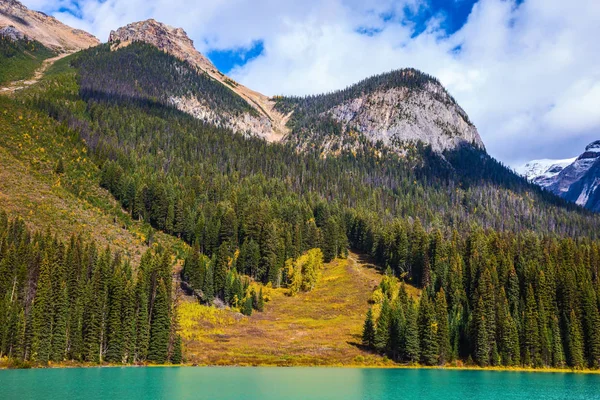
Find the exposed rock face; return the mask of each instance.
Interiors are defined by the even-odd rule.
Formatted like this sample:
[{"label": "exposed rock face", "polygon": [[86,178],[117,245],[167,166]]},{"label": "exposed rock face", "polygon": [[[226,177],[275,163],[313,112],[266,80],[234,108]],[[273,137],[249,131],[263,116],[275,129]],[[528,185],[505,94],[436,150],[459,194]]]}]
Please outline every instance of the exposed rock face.
[{"label": "exposed rock face", "polygon": [[15,41],[20,40],[25,38],[25,36],[22,32],[18,31],[15,27],[11,26],[7,26],[0,29],[0,36],[3,36],[8,38],[13,41]]},{"label": "exposed rock face", "polygon": [[37,41],[49,48],[59,52],[69,52],[76,51],[98,45],[100,41],[92,35],[82,30],[74,29],[43,13],[30,10],[19,2],[15,0],[0,0],[0,28],[11,27],[10,32],[16,31],[29,38]]},{"label": "exposed rock face", "polygon": [[277,141],[282,139],[288,131],[286,127],[287,118],[274,109],[274,102],[266,96],[251,90],[225,76],[204,56],[194,48],[193,42],[182,28],[175,28],[151,19],[145,21],[135,22],[110,33],[109,42],[116,43],[114,49],[125,46],[132,42],[139,41],[148,43],[182,60],[186,61],[199,70],[204,72],[217,81],[225,85],[241,97],[258,112],[259,117],[246,113],[240,116],[230,116],[225,120],[215,121],[216,115],[213,111],[204,106],[202,99],[190,98],[176,98],[172,99],[173,104],[182,111],[189,113],[200,119],[228,127],[241,132],[261,137],[269,141]]},{"label": "exposed rock face", "polygon": [[570,201],[595,211],[600,211],[600,140],[588,145],[585,150],[578,158],[563,161],[572,161],[559,170],[560,163],[554,163],[537,175],[530,176],[530,179],[535,183]]},{"label": "exposed rock face", "polygon": [[421,142],[431,146],[434,151],[440,152],[453,149],[462,144],[467,143],[483,149],[484,145],[475,126],[470,123],[466,114],[447,94],[444,88],[433,82],[428,82],[424,90],[418,90],[401,87],[366,94],[343,103],[326,112],[342,124],[344,128],[361,133],[373,143],[380,141],[388,147],[401,149],[408,143]]}]

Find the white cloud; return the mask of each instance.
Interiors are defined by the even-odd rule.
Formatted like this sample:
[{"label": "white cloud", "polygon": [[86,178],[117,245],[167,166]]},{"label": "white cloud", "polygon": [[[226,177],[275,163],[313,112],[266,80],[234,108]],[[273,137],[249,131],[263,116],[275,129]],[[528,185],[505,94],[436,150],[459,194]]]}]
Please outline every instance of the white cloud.
[{"label": "white cloud", "polygon": [[[438,77],[468,113],[477,126],[490,153],[505,162],[515,165],[528,159],[556,157],[563,158],[580,153],[588,142],[600,138],[600,14],[600,3],[596,0],[526,0],[518,6],[513,0],[481,0],[474,6],[466,24],[449,37],[440,27],[443,16],[432,17],[425,32],[415,37],[412,23],[403,19],[406,6],[413,12],[428,5],[426,0],[383,0],[378,2],[355,0],[306,0],[301,2],[274,0],[80,0],[78,17],[65,13],[54,14],[60,19],[73,26],[88,30],[105,41],[110,30],[134,21],[152,17],[172,25],[183,27],[194,40],[199,51],[246,47],[256,40],[263,40],[264,53],[230,74],[248,86],[268,94],[309,94],[339,89],[371,75],[403,67],[415,67]],[[56,10],[75,0],[46,1],[42,0],[24,0],[26,5],[46,11]],[[358,33],[357,28],[375,28],[380,32],[370,36]],[[386,21],[381,18],[382,13],[392,18]]]}]

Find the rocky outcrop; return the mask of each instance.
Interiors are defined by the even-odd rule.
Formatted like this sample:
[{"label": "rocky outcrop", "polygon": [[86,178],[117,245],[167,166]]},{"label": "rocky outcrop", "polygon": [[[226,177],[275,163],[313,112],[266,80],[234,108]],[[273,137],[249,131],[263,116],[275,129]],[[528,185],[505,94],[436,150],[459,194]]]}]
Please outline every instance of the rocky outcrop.
[{"label": "rocky outcrop", "polygon": [[7,26],[0,29],[0,36],[3,36],[8,38],[13,41],[16,41],[21,40],[25,38],[25,35],[14,27],[15,26]]},{"label": "rocky outcrop", "polygon": [[29,38],[37,41],[49,48],[61,53],[77,51],[100,44],[99,40],[92,35],[84,31],[72,28],[62,23],[56,19],[43,13],[30,10],[19,2],[15,0],[0,0],[0,28],[10,31],[14,35],[18,36],[15,31]]},{"label": "rocky outcrop", "polygon": [[[192,41],[183,29],[169,26],[152,19],[144,21],[135,22],[110,33],[109,42],[113,44],[113,49],[117,49],[136,41],[148,43],[190,64],[230,89],[246,101],[251,107],[255,109],[258,116],[247,113],[240,115],[231,115],[218,121],[218,125],[226,126],[246,134],[262,137],[269,141],[279,141],[285,136],[288,130],[286,126],[287,118],[276,110],[274,108],[275,103],[266,96],[251,90],[224,75],[203,55],[195,49]],[[213,110],[207,109],[200,98],[180,97],[172,99],[173,104],[179,109],[207,122],[215,122],[216,115]]]},{"label": "rocky outcrop", "polygon": [[334,107],[325,113],[341,123],[344,129],[359,132],[373,143],[381,142],[388,147],[402,149],[406,144],[420,142],[430,146],[437,152],[454,149],[460,145],[467,143],[483,149],[484,145],[475,126],[470,123],[464,111],[448,97],[444,89],[436,83],[429,82],[423,90],[403,87],[380,90],[354,98]]}]

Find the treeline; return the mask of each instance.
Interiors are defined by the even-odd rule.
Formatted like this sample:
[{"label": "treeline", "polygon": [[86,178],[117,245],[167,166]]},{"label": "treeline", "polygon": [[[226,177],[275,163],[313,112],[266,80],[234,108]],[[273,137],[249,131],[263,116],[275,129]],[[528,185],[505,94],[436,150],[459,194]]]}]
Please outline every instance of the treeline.
[{"label": "treeline", "polygon": [[[373,296],[375,304],[366,317],[363,335],[364,345],[401,362],[416,362],[428,365],[441,365],[458,360],[482,366],[503,366],[600,368],[600,245],[596,241],[549,238],[530,233],[500,233],[475,228],[463,239],[455,232],[424,232],[417,221],[410,230],[384,244],[379,240],[375,252],[378,258],[389,265],[388,273]],[[405,287],[392,277],[392,269],[401,276],[418,284],[423,290],[418,303],[407,295]]]},{"label": "treeline", "polygon": [[172,308],[171,257],[168,251],[150,250],[145,254],[136,269],[108,249],[98,249],[94,242],[75,237],[65,244],[49,233],[43,234],[30,232],[21,219],[11,220],[4,213],[0,213],[0,356],[20,362],[46,363],[70,361],[96,363],[150,363],[181,362],[181,342],[174,332],[174,316]]},{"label": "treeline", "polygon": [[[429,84],[442,87],[441,83],[435,77],[412,68],[406,68],[376,75],[365,79],[344,89],[328,93],[301,97],[297,96],[276,96],[276,108],[284,114],[294,111],[292,122],[295,127],[303,124],[307,120],[312,119],[338,105],[358,97],[378,91],[384,91],[396,88],[406,88],[414,90],[425,90]],[[443,93],[435,94],[441,101],[455,103],[454,99],[443,89]]]}]

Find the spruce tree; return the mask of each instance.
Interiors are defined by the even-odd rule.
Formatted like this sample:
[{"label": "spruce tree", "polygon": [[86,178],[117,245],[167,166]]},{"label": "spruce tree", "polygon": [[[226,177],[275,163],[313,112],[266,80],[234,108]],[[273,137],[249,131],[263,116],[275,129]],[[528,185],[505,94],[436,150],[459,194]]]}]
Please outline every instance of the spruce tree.
[{"label": "spruce tree", "polygon": [[258,295],[258,300],[256,309],[258,310],[256,311],[263,312],[264,310],[264,299],[262,287],[260,287]]},{"label": "spruce tree", "polygon": [[158,364],[162,364],[166,362],[168,358],[168,348],[170,327],[169,308],[167,289],[161,278],[157,285],[156,295],[152,311],[152,316],[150,326],[150,340],[148,350],[148,355],[147,359],[152,362]]},{"label": "spruce tree", "polygon": [[375,348],[381,352],[385,352],[387,349],[389,339],[390,317],[390,312],[391,312],[387,296],[383,301],[379,317],[377,323],[375,334]]},{"label": "spruce tree", "polygon": [[54,317],[51,274],[51,266],[47,254],[42,261],[33,305],[31,358],[32,360],[47,363],[50,358],[51,353],[53,321]]},{"label": "spruce tree", "polygon": [[251,296],[247,296],[245,300],[244,301],[243,306],[241,311],[243,315],[250,316],[252,315],[253,307],[253,300]]},{"label": "spruce tree", "polygon": [[480,296],[478,300],[476,308],[473,315],[475,341],[474,345],[475,349],[475,359],[478,364],[483,367],[489,365],[490,352],[487,327],[486,324],[486,319],[483,298]]},{"label": "spruce tree", "polygon": [[567,321],[568,327],[567,347],[568,349],[568,363],[573,368],[580,369],[584,367],[584,347],[582,335],[581,333],[580,322],[574,310],[571,310]]},{"label": "spruce tree", "polygon": [[59,362],[64,360],[66,356],[67,344],[67,331],[68,309],[68,299],[66,283],[62,282],[56,296],[53,331],[52,342],[52,352],[51,357],[52,361]]},{"label": "spruce tree", "polygon": [[412,299],[410,299],[408,303],[406,314],[406,322],[404,336],[404,351],[403,358],[408,361],[413,363],[418,361],[420,356],[419,333],[419,327],[417,321],[418,317],[416,308]]},{"label": "spruce tree", "polygon": [[214,263],[214,285],[215,295],[225,301],[225,290],[227,274],[228,263],[229,243],[224,241],[219,247]]},{"label": "spruce tree", "polygon": [[181,364],[183,360],[182,355],[182,340],[180,335],[176,335],[173,346],[172,354],[171,356],[171,360],[170,360],[172,364]]},{"label": "spruce tree", "polygon": [[435,317],[435,313],[428,296],[427,292],[423,291],[419,305],[419,311],[418,320],[420,344],[420,356],[421,362],[425,365],[435,365],[439,360],[437,328]]},{"label": "spruce tree", "polygon": [[375,344],[375,329],[374,325],[372,309],[369,307],[363,327],[362,340],[362,344],[370,349],[373,349]]},{"label": "spruce tree", "polygon": [[439,364],[443,365],[447,362],[451,360],[452,352],[450,343],[450,339],[448,315],[447,305],[445,293],[443,288],[437,293],[435,302],[436,310],[437,332],[437,338],[439,354]]}]

